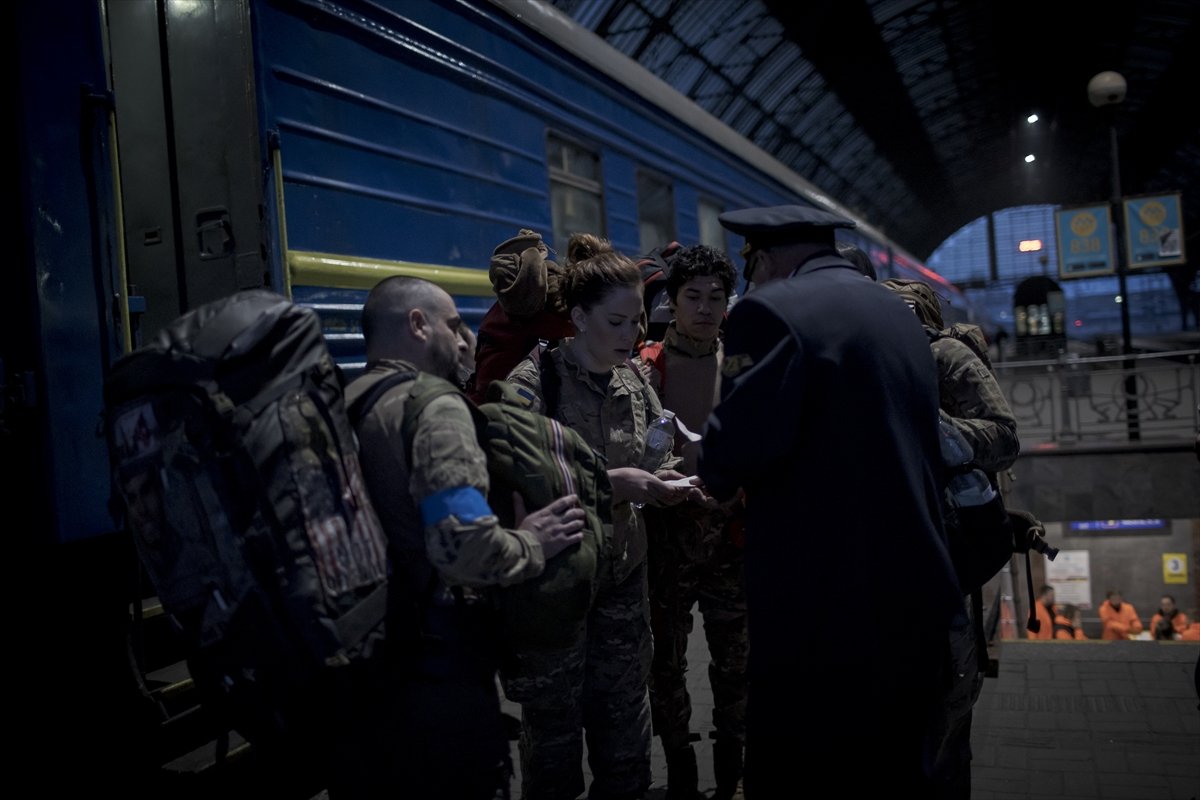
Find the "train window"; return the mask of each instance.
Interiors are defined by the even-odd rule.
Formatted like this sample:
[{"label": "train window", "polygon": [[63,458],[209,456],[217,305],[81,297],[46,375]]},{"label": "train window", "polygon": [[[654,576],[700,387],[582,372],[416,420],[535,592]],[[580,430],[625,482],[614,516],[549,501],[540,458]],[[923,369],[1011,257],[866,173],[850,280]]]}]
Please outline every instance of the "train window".
[{"label": "train window", "polygon": [[675,210],[673,188],[670,182],[655,174],[639,170],[637,176],[637,199],[638,207],[639,241],[641,252],[646,253],[675,239]]},{"label": "train window", "polygon": [[718,217],[723,212],[724,208],[712,200],[701,198],[698,205],[698,213],[699,235],[700,244],[708,245],[722,252],[728,252],[725,230],[720,224]]},{"label": "train window", "polygon": [[573,232],[584,232],[607,236],[604,221],[600,160],[598,152],[550,133],[547,142],[547,157],[549,174],[554,247],[564,258],[569,237]]}]

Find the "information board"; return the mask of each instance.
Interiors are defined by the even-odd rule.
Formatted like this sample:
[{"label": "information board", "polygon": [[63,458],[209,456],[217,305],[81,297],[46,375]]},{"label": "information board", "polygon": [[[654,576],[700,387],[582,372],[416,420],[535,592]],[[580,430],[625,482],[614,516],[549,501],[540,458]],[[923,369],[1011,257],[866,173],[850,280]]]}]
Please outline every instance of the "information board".
[{"label": "information board", "polygon": [[1058,248],[1059,276],[1065,279],[1111,274],[1115,271],[1115,266],[1110,209],[1108,204],[1062,209],[1055,212],[1055,224]]},{"label": "information board", "polygon": [[1180,264],[1185,262],[1180,196],[1176,194],[1127,198],[1123,200],[1126,237],[1127,267],[1131,269]]}]

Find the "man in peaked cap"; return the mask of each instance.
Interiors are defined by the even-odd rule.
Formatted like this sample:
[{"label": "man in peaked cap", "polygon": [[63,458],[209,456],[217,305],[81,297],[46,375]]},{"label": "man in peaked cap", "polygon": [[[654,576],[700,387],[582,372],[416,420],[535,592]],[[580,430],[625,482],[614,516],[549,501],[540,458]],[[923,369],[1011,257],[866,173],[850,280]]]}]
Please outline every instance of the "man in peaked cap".
[{"label": "man in peaked cap", "polygon": [[795,205],[753,208],[721,214],[718,221],[727,229],[744,237],[746,243],[742,250],[746,263],[745,278],[752,283],[759,284],[795,273],[801,264],[809,258],[821,255],[837,255],[834,229],[855,227],[855,222],[839,215],[813,208]]},{"label": "man in peaked cap", "polygon": [[[727,212],[720,223],[746,238],[747,279],[756,285],[729,313],[720,401],[706,424],[698,472],[712,496],[725,501],[743,486],[746,494],[745,568],[750,642],[745,787],[747,799],[778,796],[778,789],[812,774],[837,774],[854,796],[936,796],[931,764],[946,673],[949,629],[964,608],[947,548],[940,509],[937,376],[925,334],[912,312],[893,292],[869,280],[836,250],[835,231],[854,222],[834,214],[795,205]],[[808,625],[811,597],[842,597],[846,624]],[[851,624],[864,611],[872,618],[869,627]],[[903,613],[885,613],[899,598],[903,598]]]}]

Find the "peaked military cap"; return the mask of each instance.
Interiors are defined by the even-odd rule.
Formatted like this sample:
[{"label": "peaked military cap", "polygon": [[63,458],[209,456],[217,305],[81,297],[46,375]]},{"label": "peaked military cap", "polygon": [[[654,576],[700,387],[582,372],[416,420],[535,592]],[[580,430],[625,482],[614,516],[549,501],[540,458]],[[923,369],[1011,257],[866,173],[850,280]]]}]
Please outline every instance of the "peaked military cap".
[{"label": "peaked military cap", "polygon": [[751,244],[762,246],[792,242],[821,241],[832,238],[834,228],[855,228],[856,222],[839,215],[818,209],[799,205],[751,208],[722,213],[718,218],[721,225],[734,233],[740,234]]}]

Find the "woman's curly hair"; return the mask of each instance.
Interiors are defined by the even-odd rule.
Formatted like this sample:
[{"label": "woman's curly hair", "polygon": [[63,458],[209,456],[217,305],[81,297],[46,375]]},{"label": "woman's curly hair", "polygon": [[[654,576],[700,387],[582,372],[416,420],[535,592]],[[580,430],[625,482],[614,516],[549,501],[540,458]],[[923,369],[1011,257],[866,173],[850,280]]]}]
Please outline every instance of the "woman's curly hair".
[{"label": "woman's curly hair", "polygon": [[563,293],[568,309],[578,305],[586,311],[599,303],[610,290],[619,287],[633,287],[642,288],[641,271],[632,260],[614,250],[610,241],[593,234],[575,232],[569,239],[563,281]]}]

